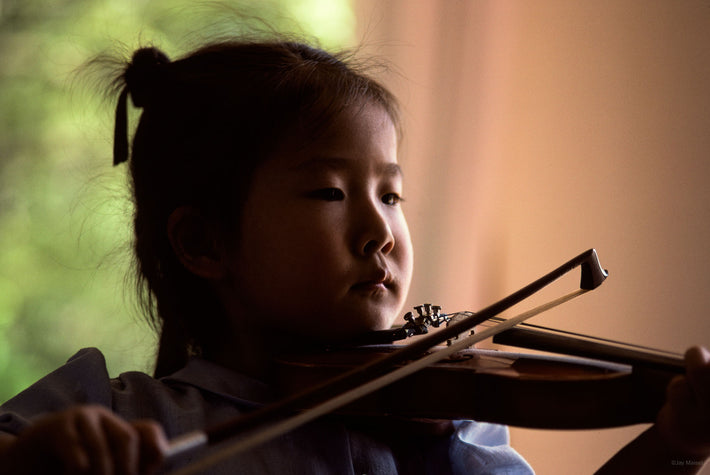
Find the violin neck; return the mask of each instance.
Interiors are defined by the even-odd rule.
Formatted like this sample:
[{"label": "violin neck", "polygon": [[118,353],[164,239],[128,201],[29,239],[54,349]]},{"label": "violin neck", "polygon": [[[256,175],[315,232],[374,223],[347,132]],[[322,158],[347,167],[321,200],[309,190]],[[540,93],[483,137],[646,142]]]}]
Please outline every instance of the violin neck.
[{"label": "violin neck", "polygon": [[634,367],[639,367],[681,374],[685,373],[685,366],[682,356],[648,348],[640,349],[630,345],[619,342],[613,342],[580,335],[573,337],[547,329],[524,328],[522,324],[493,336],[493,343],[510,346],[554,353],[597,359],[630,365]]}]

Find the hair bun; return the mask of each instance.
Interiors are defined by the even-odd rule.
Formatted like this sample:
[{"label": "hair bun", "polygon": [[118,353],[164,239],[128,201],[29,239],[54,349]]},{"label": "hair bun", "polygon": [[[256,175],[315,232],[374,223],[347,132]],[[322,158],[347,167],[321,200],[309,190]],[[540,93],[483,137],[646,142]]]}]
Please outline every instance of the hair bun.
[{"label": "hair bun", "polygon": [[125,71],[125,81],[130,93],[133,104],[137,107],[144,107],[150,102],[160,82],[161,70],[161,66],[170,63],[169,58],[161,51],[153,46],[139,49],[134,53],[132,58]]}]

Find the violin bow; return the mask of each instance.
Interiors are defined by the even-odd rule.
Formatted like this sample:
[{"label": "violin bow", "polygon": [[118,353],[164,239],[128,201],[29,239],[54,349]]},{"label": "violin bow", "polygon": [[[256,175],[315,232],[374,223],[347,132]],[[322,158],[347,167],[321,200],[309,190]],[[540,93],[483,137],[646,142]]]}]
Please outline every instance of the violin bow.
[{"label": "violin bow", "polygon": [[[596,251],[591,249],[582,253],[526,286],[476,313],[451,324],[377,360],[354,369],[295,395],[247,413],[208,429],[189,432],[172,440],[166,454],[168,460],[186,452],[209,445],[213,445],[237,437],[238,439],[175,472],[176,475],[184,475],[196,473],[225,459],[259,445],[333,411],[465,348],[512,327],[525,320],[596,288],[607,278],[608,272],[601,267]],[[465,338],[458,336],[526,299],[577,267],[581,267],[580,289]],[[445,349],[422,356],[433,347],[448,340],[456,340]],[[396,366],[412,360],[416,360],[402,366]]]}]

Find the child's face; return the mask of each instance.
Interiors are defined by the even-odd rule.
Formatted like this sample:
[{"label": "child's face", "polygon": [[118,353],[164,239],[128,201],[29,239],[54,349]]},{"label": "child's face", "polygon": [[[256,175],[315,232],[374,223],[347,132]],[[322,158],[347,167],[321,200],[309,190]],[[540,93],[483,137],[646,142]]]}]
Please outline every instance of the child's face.
[{"label": "child's face", "polygon": [[226,296],[228,310],[239,323],[257,325],[265,331],[279,331],[329,341],[350,337],[371,330],[389,328],[403,306],[411,278],[413,254],[409,232],[399,201],[402,190],[402,177],[397,161],[397,136],[389,115],[379,106],[369,105],[345,113],[329,127],[328,133],[307,147],[286,144],[270,159],[256,170],[243,212],[241,235],[235,252],[229,260],[230,288]]}]

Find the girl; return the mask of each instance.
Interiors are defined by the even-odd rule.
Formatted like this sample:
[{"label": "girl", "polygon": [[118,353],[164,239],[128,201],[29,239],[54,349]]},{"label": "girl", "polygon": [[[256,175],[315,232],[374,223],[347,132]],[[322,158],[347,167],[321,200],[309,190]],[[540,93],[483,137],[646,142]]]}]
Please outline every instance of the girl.
[{"label": "girl", "polygon": [[[141,373],[127,373],[110,380],[99,350],[82,350],[66,364],[0,408],[0,466],[11,473],[38,473],[60,467],[67,473],[143,473],[161,469],[167,439],[223,421],[281,397],[271,366],[278,352],[345,340],[391,326],[405,299],[412,272],[412,245],[401,208],[402,174],[396,158],[400,133],[396,102],[388,91],[341,57],[294,42],[225,42],[210,44],[173,63],[154,47],[138,50],[116,83],[121,90],[117,109],[114,163],[128,160],[126,105],[128,97],[143,110],[132,144],[130,166],[135,204],[135,248],[140,289],[148,316],[161,334],[154,378]],[[509,446],[505,427],[473,422],[426,426],[428,434],[402,434],[327,417],[212,468],[215,473],[531,473],[525,461]],[[611,471],[644,460],[654,469],[671,467],[671,459],[702,461],[710,450],[707,432],[710,371],[707,353],[696,349],[688,355],[689,376],[676,382],[657,425],[625,450],[607,468]],[[190,455],[170,462],[179,466],[190,462]]]}]

